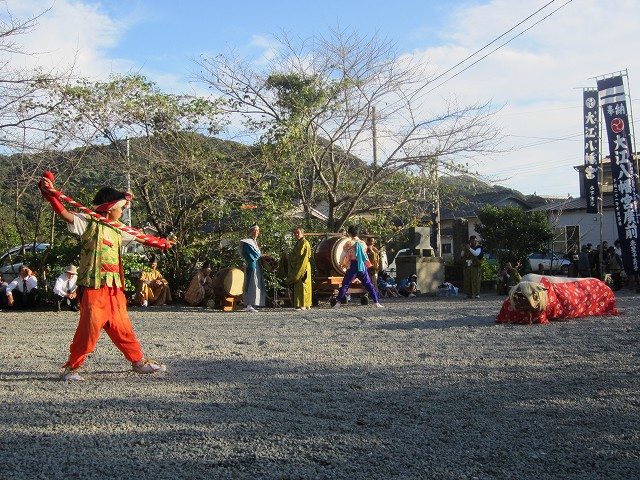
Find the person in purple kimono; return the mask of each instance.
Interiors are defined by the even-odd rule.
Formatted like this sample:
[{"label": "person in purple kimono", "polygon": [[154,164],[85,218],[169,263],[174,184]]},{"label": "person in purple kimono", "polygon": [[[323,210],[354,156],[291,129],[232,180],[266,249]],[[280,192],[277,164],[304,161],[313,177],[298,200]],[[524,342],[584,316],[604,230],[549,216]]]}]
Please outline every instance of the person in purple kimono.
[{"label": "person in purple kimono", "polygon": [[366,251],[367,247],[366,243],[358,237],[359,231],[358,226],[350,225],[347,231],[351,238],[343,247],[345,254],[345,267],[347,267],[342,283],[335,301],[334,308],[339,308],[341,303],[354,279],[358,278],[373,300],[376,307],[383,307],[379,302],[378,293],[371,281],[367,270],[370,265]]}]

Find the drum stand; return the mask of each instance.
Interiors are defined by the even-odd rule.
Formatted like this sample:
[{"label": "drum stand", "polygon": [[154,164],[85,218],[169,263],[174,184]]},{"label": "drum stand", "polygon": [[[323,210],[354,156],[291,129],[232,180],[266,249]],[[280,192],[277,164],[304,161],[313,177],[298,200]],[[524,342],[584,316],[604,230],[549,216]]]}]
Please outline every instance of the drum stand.
[{"label": "drum stand", "polygon": [[278,302],[278,285],[277,281],[274,281],[273,288],[273,307],[276,308],[280,308],[280,306]]}]

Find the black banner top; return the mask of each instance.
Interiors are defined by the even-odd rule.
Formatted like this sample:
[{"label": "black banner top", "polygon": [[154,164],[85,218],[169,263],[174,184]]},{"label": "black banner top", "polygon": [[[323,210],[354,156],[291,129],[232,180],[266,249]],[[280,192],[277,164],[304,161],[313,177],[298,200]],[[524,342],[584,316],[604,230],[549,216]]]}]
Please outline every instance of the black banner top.
[{"label": "black banner top", "polygon": [[627,106],[623,80],[622,76],[618,76],[596,81],[603,113],[603,122],[606,126],[609,147],[613,189],[613,199],[619,239],[621,243],[624,267],[627,274],[635,274],[639,273],[638,230],[638,204],[634,162],[632,160],[632,146]]},{"label": "black banner top", "polygon": [[599,184],[600,155],[599,154],[599,126],[598,103],[598,94],[596,89],[584,89],[583,94],[584,147],[584,185],[587,203],[586,208],[586,213],[598,213],[600,191]]}]

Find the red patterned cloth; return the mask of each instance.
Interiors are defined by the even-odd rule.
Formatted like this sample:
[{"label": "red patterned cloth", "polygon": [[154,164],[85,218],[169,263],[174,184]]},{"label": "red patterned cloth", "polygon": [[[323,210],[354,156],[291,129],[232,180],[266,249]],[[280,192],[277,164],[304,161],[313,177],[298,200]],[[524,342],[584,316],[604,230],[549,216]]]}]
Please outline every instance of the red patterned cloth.
[{"label": "red patterned cloth", "polygon": [[[595,278],[586,278],[542,277],[535,275],[539,278],[539,282],[547,291],[548,297],[547,306],[544,311],[530,311],[517,310],[512,306],[509,298],[505,301],[496,319],[496,323],[516,323],[520,324],[539,323],[543,324],[555,319],[565,319],[592,316],[618,315],[615,296],[612,290],[603,282]],[[523,281],[527,280],[530,275],[523,277]]]}]

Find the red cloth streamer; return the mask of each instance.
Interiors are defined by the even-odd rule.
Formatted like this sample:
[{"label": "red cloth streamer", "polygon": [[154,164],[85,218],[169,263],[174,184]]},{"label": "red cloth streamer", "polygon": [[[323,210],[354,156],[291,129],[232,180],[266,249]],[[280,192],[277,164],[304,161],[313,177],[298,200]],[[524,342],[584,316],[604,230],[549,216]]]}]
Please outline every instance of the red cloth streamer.
[{"label": "red cloth streamer", "polygon": [[[132,227],[130,227],[119,222],[110,220],[77,202],[59,191],[45,187],[40,181],[38,185],[44,198],[48,200],[57,214],[64,210],[61,200],[77,208],[103,224],[107,225],[134,236],[138,239],[142,240],[144,245],[157,248],[164,250],[171,248],[171,243],[166,239],[147,235]],[[53,181],[54,177],[53,173],[48,171],[43,173],[43,177]]]}]

